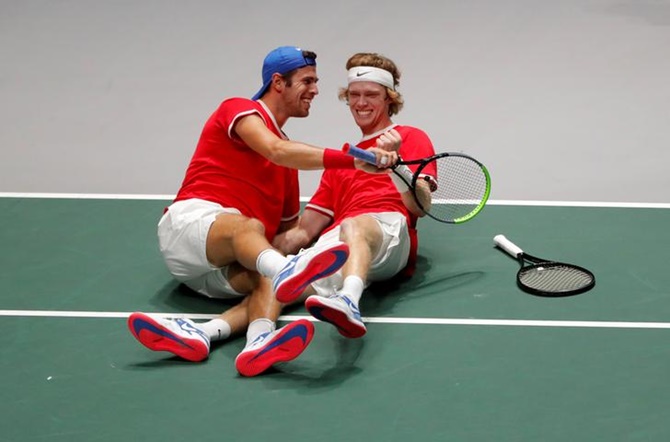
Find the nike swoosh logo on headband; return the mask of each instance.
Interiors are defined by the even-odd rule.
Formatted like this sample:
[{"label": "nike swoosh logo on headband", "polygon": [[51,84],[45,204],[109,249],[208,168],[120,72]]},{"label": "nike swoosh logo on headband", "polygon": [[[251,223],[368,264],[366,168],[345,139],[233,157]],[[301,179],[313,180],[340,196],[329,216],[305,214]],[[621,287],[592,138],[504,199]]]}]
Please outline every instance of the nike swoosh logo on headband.
[{"label": "nike swoosh logo on headband", "polygon": [[367,71],[363,72],[357,72],[356,75],[358,77],[363,76],[369,73],[370,73],[370,71]]}]

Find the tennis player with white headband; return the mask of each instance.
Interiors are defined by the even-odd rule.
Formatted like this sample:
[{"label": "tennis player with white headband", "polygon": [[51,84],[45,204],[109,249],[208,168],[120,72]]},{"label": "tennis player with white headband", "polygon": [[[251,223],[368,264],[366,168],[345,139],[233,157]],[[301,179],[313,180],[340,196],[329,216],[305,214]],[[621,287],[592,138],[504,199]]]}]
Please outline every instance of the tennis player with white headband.
[{"label": "tennis player with white headband", "polygon": [[[400,180],[394,180],[395,174],[373,175],[354,170],[324,170],[319,187],[307,205],[297,229],[287,232],[283,237],[285,248],[296,250],[307,245],[320,236],[314,247],[322,247],[342,241],[349,246],[349,257],[342,268],[331,276],[313,283],[311,288],[316,294],[308,297],[305,302],[306,309],[317,319],[333,324],[344,337],[357,338],[363,336],[367,331],[358,306],[365,287],[372,282],[387,280],[399,274],[409,276],[414,272],[418,245],[416,226],[417,219],[425,214],[418,207],[408,187]],[[374,53],[359,53],[352,56],[346,63],[348,86],[340,90],[339,98],[347,103],[350,111],[363,136],[357,145],[365,149],[375,147],[389,139],[402,139],[398,154],[405,159],[425,158],[434,154],[432,143],[426,133],[414,127],[395,124],[391,119],[403,107],[403,98],[397,90],[400,73],[394,62],[385,56]],[[430,202],[429,183],[422,180],[418,184],[419,197]],[[412,171],[407,167],[404,173],[409,173],[411,178]]]}]

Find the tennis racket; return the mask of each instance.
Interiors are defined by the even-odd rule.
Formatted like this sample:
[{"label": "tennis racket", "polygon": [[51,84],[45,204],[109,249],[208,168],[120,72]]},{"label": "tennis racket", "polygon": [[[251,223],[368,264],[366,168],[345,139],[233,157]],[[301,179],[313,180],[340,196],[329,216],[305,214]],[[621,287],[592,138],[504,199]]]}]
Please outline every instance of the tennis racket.
[{"label": "tennis racket", "polygon": [[584,268],[571,264],[543,259],[528,254],[501,234],[494,236],[494,241],[497,246],[518,260],[521,267],[517,273],[517,284],[522,290],[535,295],[550,297],[560,297],[576,295],[592,289],[595,285],[595,277],[592,272]]},{"label": "tennis racket", "polygon": [[[430,157],[406,161],[400,159],[393,168],[393,172],[403,180],[410,188],[417,204],[422,211],[435,220],[446,223],[459,224],[470,220],[478,214],[484,207],[489,197],[491,188],[491,181],[489,173],[485,166],[475,159],[467,155],[459,153],[441,153]],[[430,208],[424,208],[417,195],[416,186],[419,180],[424,180],[429,183],[432,195]],[[371,164],[376,164],[376,158],[373,153],[350,144],[345,149],[346,153]],[[398,165],[418,165],[410,180],[395,170]]]}]

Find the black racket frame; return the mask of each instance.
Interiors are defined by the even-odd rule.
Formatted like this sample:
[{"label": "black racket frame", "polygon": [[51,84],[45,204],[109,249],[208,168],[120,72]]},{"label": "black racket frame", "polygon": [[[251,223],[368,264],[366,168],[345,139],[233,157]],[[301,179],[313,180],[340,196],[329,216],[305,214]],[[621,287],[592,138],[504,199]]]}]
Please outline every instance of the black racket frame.
[{"label": "black racket frame", "polygon": [[[595,286],[595,275],[589,270],[583,267],[565,262],[545,260],[523,252],[518,255],[517,259],[520,265],[519,269],[516,276],[517,284],[520,289],[528,293],[544,297],[566,297],[580,294],[590,290]],[[551,292],[535,289],[526,285],[521,282],[521,277],[523,273],[541,267],[548,268],[555,267],[569,267],[589,275],[591,279],[591,283],[578,289],[558,292]]]}]

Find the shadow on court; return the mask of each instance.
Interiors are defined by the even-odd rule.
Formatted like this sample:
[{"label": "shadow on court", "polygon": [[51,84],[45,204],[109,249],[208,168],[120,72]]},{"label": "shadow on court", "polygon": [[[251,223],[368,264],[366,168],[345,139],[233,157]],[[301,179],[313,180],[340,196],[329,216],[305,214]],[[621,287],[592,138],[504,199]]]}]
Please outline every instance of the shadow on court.
[{"label": "shadow on court", "polygon": [[432,261],[424,256],[419,256],[415,274],[410,278],[397,277],[387,281],[372,284],[366,291],[361,300],[361,308],[364,316],[384,316],[393,313],[397,305],[402,302],[413,299],[431,297],[437,295],[441,296],[446,292],[464,286],[475,283],[485,276],[485,271],[471,271],[442,275],[431,273]]},{"label": "shadow on court", "polygon": [[235,300],[229,300],[209,298],[194,291],[175,280],[168,280],[164,286],[151,297],[150,303],[159,311],[165,311],[187,314],[191,313],[206,314],[218,314],[228,309],[238,302]]}]

